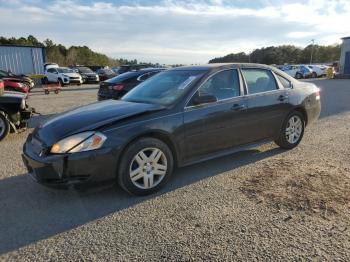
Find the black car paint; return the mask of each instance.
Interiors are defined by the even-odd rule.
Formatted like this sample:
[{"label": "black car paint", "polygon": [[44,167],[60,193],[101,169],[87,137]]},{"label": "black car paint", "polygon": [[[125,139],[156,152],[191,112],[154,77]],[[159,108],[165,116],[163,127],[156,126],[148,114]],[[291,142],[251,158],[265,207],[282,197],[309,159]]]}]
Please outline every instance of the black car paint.
[{"label": "black car paint", "polygon": [[[160,72],[165,69],[143,69],[136,71],[129,71],[107,80],[100,83],[98,94],[98,101],[109,99],[120,99],[120,98],[139,84],[150,77]],[[116,85],[123,85],[122,90],[114,90],[112,87]],[[145,79],[139,79],[143,76],[148,74],[149,76]]]},{"label": "black car paint", "polygon": [[[189,99],[196,92],[198,87],[212,75],[222,70],[258,67],[274,72],[273,68],[261,65],[243,64],[226,64],[182,68],[172,70],[202,70],[206,73],[198,80],[192,83],[183,97],[171,106],[165,108],[155,105],[109,100],[86,106],[63,114],[36,128],[24,145],[24,161],[30,173],[38,182],[52,186],[115,179],[119,160],[124,149],[135,139],[146,136],[155,137],[165,142],[173,152],[176,165],[180,167],[196,162],[234,151],[243,146],[256,142],[276,139],[279,134],[284,120],[292,110],[298,110],[305,115],[307,123],[312,123],[318,118],[320,111],[320,103],[316,98],[314,86],[305,83],[301,83],[281,72],[277,72],[292,82],[294,87],[290,89],[284,89],[280,83],[278,90],[251,95],[247,93],[245,84],[240,73],[240,84],[241,96],[215,103],[196,106],[188,106]],[[94,151],[70,154],[52,155],[48,153],[52,144],[70,135],[89,130],[103,132],[108,138],[102,148]],[[33,148],[33,136],[40,144],[39,149],[34,152]]]},{"label": "black car paint", "polygon": [[81,70],[82,66],[77,66],[75,67],[70,67],[74,70],[75,70],[82,76],[84,84],[85,83],[97,83],[99,82],[99,78],[98,74],[94,72],[90,69],[91,70],[90,74],[89,72],[84,72]]}]

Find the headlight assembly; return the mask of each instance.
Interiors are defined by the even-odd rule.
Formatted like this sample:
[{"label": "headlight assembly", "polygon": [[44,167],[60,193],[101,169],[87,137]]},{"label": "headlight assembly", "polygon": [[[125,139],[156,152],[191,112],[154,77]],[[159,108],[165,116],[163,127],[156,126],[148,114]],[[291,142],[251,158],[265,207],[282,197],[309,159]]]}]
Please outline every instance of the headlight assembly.
[{"label": "headlight assembly", "polygon": [[106,136],[99,132],[95,132],[89,131],[90,132],[85,132],[70,136],[70,137],[65,138],[54,144],[51,148],[50,153],[55,154],[73,153],[93,150],[101,148],[103,144],[107,138]]}]

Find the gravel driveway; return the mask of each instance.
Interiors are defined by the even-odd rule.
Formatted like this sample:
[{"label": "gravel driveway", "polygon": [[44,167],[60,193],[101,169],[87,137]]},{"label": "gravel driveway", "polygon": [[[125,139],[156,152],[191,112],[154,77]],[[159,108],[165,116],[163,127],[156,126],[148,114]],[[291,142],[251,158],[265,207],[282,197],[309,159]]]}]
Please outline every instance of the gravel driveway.
[{"label": "gravel driveway", "polygon": [[[257,148],[177,170],[169,185],[159,194],[143,198],[131,197],[115,187],[82,191],[48,189],[32,182],[28,176],[20,158],[21,148],[30,130],[17,135],[13,134],[0,144],[0,261],[55,261],[59,260],[118,261],[140,260],[144,261],[175,260],[179,261],[204,260],[331,260],[350,261],[350,80],[313,80],[320,86],[323,106],[320,121],[308,128],[301,144],[295,150],[287,151],[279,149],[272,143]],[[46,116],[33,118],[31,126],[55,113],[95,101],[97,90],[92,86],[88,86],[46,96],[36,91],[29,99],[29,103]]]}]

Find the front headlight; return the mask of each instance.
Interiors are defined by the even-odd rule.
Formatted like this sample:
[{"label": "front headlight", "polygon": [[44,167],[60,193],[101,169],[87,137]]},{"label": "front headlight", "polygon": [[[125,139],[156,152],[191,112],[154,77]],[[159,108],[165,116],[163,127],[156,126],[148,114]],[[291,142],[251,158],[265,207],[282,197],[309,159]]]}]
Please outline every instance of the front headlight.
[{"label": "front headlight", "polygon": [[85,132],[70,136],[70,137],[65,138],[54,144],[51,148],[50,153],[56,154],[73,153],[93,150],[101,148],[103,144],[107,138],[106,136],[99,132],[95,132],[89,131],[90,132]]}]

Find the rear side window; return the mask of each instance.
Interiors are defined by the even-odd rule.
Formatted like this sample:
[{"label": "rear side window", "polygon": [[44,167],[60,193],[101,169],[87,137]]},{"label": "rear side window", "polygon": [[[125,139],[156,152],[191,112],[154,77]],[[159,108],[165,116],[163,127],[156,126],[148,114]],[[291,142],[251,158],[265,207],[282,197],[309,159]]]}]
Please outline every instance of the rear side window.
[{"label": "rear side window", "polygon": [[47,72],[54,73],[56,72],[56,69],[54,68],[49,68],[47,71]]},{"label": "rear side window", "polygon": [[259,93],[276,90],[277,89],[277,85],[274,77],[270,71],[262,69],[242,69],[242,73],[245,79],[247,85],[248,93],[249,94],[254,94]]},{"label": "rear side window", "polygon": [[292,84],[291,81],[290,81],[284,77],[281,76],[277,74],[277,76],[280,82],[283,86],[285,88],[292,88]]}]

